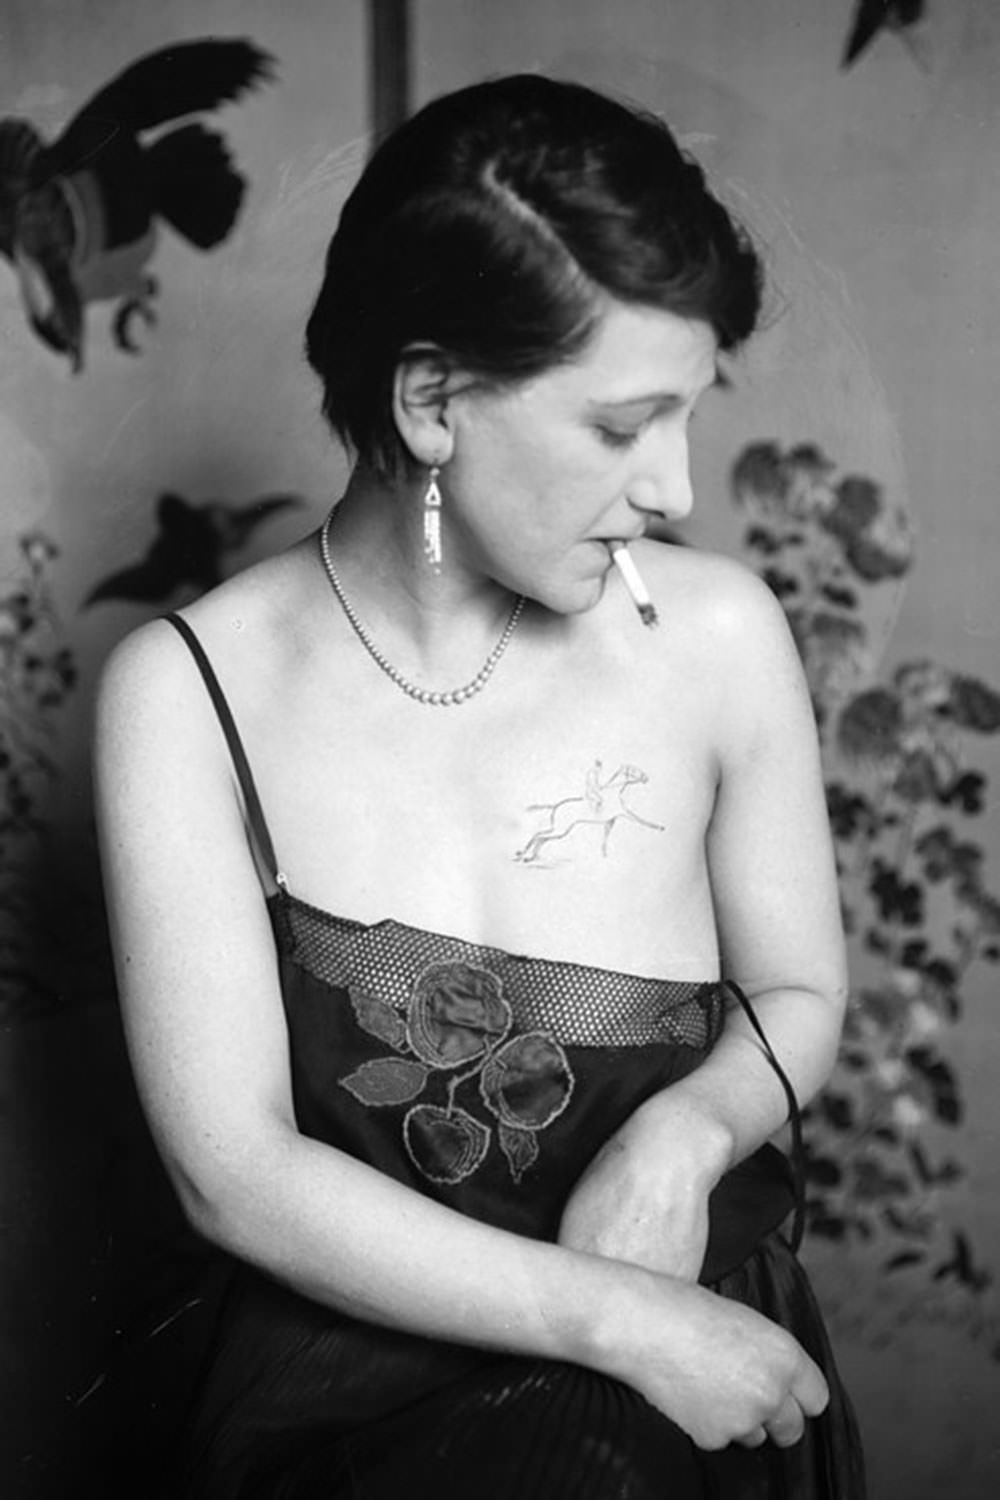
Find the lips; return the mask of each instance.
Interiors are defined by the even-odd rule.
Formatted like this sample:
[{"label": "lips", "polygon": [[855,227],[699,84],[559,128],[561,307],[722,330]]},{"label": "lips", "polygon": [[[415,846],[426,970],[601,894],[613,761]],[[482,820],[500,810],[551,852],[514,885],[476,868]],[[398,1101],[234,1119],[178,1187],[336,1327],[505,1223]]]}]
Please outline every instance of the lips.
[{"label": "lips", "polygon": [[638,541],[643,539],[645,533],[641,533],[637,536],[613,536],[596,539],[608,550],[609,556],[617,547],[628,547]]}]

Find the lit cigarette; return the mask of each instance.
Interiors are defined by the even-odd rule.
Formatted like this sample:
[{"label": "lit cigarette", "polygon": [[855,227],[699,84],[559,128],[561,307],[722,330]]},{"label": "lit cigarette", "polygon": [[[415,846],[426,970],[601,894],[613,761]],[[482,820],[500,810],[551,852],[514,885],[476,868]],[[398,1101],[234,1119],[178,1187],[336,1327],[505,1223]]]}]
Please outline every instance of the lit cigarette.
[{"label": "lit cigarette", "polygon": [[618,570],[643,623],[648,626],[655,626],[658,622],[657,612],[625,543],[618,541],[609,544],[613,562]]}]

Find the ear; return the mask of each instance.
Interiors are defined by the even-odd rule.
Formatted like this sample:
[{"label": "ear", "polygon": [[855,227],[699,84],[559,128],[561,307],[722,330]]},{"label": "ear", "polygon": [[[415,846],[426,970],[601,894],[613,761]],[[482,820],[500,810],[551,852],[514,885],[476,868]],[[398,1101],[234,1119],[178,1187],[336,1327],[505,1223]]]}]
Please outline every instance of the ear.
[{"label": "ear", "polygon": [[451,458],[454,445],[454,434],[449,401],[461,383],[454,365],[440,349],[431,345],[413,345],[404,350],[396,367],[393,383],[393,417],[402,442],[414,461],[422,466],[443,465]]}]

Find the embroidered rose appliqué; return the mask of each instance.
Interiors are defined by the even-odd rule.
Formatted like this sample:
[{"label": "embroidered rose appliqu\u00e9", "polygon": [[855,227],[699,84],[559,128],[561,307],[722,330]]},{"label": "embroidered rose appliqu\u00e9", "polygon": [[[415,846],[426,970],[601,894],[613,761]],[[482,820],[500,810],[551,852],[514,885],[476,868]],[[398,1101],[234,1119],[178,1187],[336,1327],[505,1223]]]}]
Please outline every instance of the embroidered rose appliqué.
[{"label": "embroidered rose appliqu\u00e9", "polygon": [[405,1021],[394,1007],[374,995],[354,989],[349,992],[358,1025],[393,1049],[394,1055],[369,1060],[339,1082],[362,1104],[375,1107],[400,1106],[418,1099],[433,1078],[451,1073],[444,1086],[445,1103],[413,1103],[402,1123],[403,1142],[413,1164],[428,1180],[445,1185],[458,1183],[479,1168],[492,1144],[494,1129],[455,1102],[459,1088],[478,1079],[478,1098],[496,1121],[496,1138],[516,1183],[539,1156],[538,1135],[567,1107],[575,1082],[564,1049],[547,1032],[512,1033],[513,1017],[499,978],[488,970],[461,962],[439,962],[427,967],[414,982]]}]

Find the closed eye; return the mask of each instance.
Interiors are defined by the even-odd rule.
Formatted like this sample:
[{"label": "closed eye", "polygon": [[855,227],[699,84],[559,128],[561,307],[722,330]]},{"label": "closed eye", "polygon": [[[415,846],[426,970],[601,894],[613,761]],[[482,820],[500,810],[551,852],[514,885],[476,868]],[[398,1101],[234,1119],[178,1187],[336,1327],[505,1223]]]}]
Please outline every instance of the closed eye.
[{"label": "closed eye", "polygon": [[[625,450],[631,447],[641,438],[647,427],[651,426],[658,418],[656,413],[637,427],[620,427],[605,423],[595,423],[597,434],[606,445],[617,450]],[[688,426],[697,418],[693,403],[685,407],[676,407],[660,415],[667,419],[682,419],[684,426]]]},{"label": "closed eye", "polygon": [[596,431],[601,440],[608,446],[617,450],[627,449],[635,444],[641,435],[642,429],[619,429],[598,424]]}]

